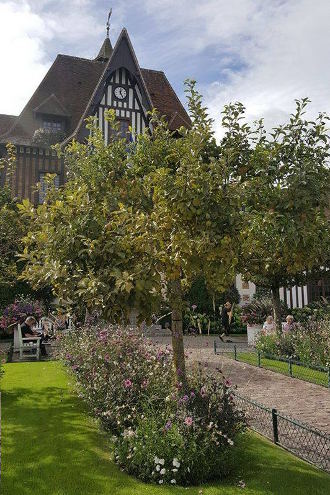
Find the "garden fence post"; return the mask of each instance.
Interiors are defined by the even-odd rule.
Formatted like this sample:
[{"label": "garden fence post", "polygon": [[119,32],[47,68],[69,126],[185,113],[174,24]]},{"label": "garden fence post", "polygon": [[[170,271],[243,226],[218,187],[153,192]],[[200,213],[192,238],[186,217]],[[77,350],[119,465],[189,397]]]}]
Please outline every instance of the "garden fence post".
[{"label": "garden fence post", "polygon": [[261,367],[261,353],[262,352],[258,351],[258,367]]},{"label": "garden fence post", "polygon": [[293,375],[292,370],[292,361],[290,358],[288,362],[289,364],[289,374],[292,378]]},{"label": "garden fence post", "polygon": [[214,352],[216,355],[217,347],[216,340],[214,340]]},{"label": "garden fence post", "polygon": [[277,444],[279,439],[278,436],[278,422],[277,411],[274,407],[272,410],[272,415],[273,433],[274,443]]},{"label": "garden fence post", "polygon": [[234,345],[234,358],[237,362],[237,347],[238,346]]}]

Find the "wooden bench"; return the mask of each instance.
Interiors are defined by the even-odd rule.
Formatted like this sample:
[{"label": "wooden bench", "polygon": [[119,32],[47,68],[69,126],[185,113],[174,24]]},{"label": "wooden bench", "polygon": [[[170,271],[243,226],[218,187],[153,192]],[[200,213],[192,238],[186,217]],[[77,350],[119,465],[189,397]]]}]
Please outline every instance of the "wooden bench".
[{"label": "wooden bench", "polygon": [[[29,357],[32,357],[39,361],[40,357],[40,345],[41,337],[22,337],[21,326],[22,325],[18,324],[14,331],[14,351],[19,352],[19,359],[22,360],[24,359],[24,352],[29,352]],[[30,351],[36,351],[33,353]]]}]

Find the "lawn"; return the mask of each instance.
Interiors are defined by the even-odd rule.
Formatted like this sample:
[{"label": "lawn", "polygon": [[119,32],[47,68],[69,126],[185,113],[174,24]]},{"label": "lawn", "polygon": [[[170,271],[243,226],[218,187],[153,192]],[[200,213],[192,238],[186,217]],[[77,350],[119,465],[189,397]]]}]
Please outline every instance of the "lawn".
[{"label": "lawn", "polygon": [[[1,383],[2,395],[2,471],[1,494],[6,495],[154,495],[199,495],[201,488],[162,487],[144,484],[120,471],[111,459],[111,450],[105,435],[101,433],[96,423],[89,418],[80,400],[72,394],[71,387],[66,373],[58,362],[5,364],[5,375]],[[243,493],[247,495],[302,495],[324,495],[330,493],[330,477],[268,442],[255,434],[247,434],[237,453],[237,471],[232,479],[223,484],[219,482],[205,486],[202,490],[203,495],[235,495]],[[242,478],[246,484],[246,489],[239,488],[236,483]]]},{"label": "lawn", "polygon": [[[292,374],[294,378],[297,378],[327,387],[328,385],[328,376],[327,372],[316,370],[303,366],[292,364]],[[287,362],[280,361],[273,359],[262,357],[261,362],[261,367],[269,370],[277,372],[282,374],[289,375],[289,366]],[[237,360],[256,366],[258,366],[258,357],[257,353],[253,352],[241,352],[237,351]]]}]

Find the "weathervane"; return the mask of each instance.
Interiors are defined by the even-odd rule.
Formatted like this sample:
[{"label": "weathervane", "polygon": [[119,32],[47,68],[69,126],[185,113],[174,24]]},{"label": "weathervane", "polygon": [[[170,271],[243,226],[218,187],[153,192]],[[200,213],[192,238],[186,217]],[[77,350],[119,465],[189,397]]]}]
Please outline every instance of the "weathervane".
[{"label": "weathervane", "polygon": [[110,19],[112,14],[112,7],[109,12],[106,26],[107,34],[107,38],[109,38],[110,23]]}]

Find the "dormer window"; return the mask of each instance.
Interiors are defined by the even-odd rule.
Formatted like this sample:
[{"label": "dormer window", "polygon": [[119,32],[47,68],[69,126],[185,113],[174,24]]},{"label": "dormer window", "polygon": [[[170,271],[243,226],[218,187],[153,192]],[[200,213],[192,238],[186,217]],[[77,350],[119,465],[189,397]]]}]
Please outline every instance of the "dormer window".
[{"label": "dormer window", "polygon": [[60,132],[63,131],[64,125],[63,126],[63,121],[47,119],[44,119],[43,122],[43,128],[49,132],[54,133]]}]

